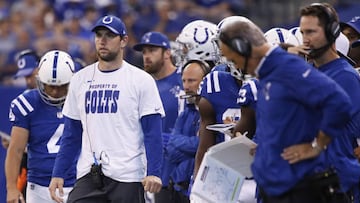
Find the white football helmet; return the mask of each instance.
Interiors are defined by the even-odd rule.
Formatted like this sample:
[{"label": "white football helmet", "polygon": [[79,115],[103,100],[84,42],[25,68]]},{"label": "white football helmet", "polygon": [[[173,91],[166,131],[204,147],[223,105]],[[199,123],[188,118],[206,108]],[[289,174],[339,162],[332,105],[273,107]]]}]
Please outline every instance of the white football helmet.
[{"label": "white football helmet", "polygon": [[176,42],[180,45],[176,51],[175,49],[175,55],[177,55],[176,62],[176,66],[181,66],[190,60],[210,61],[214,61],[215,65],[217,63],[220,57],[219,50],[215,43],[214,38],[217,32],[217,26],[210,22],[202,20],[195,20],[185,26],[177,37]]},{"label": "white football helmet", "polygon": [[[250,20],[245,17],[241,16],[230,16],[223,19],[223,20],[219,22],[217,26],[217,30],[216,39],[219,40],[220,34],[222,31],[228,27],[233,26],[233,23],[238,22],[243,22],[248,21]],[[229,61],[226,60],[226,58],[222,58],[224,64],[225,63],[229,69],[230,72],[233,77],[238,80],[241,81],[245,79],[245,75],[241,72],[241,70],[237,68],[233,62]]]},{"label": "white football helmet", "polygon": [[336,50],[340,52],[342,55],[347,56],[349,51],[350,45],[350,43],[347,37],[341,32],[340,33],[336,40],[335,39],[335,44]]},{"label": "white football helmet", "polygon": [[50,105],[55,106],[59,106],[63,104],[67,95],[57,98],[52,97],[46,93],[44,85],[55,86],[60,86],[64,85],[69,84],[72,77],[74,73],[74,63],[70,55],[63,51],[57,50],[53,50],[46,53],[40,60],[39,65],[39,69],[38,73],[37,78],[38,89],[43,100],[45,102]]},{"label": "white football helmet", "polygon": [[277,45],[281,43],[286,43],[291,44],[296,46],[300,45],[300,44],[297,38],[288,30],[284,28],[275,27],[277,28],[273,28],[267,31],[264,35],[267,40],[272,46]]},{"label": "white football helmet", "polygon": [[299,45],[303,44],[303,40],[302,33],[300,31],[300,27],[294,27],[288,30],[297,38],[297,39],[299,43]]}]

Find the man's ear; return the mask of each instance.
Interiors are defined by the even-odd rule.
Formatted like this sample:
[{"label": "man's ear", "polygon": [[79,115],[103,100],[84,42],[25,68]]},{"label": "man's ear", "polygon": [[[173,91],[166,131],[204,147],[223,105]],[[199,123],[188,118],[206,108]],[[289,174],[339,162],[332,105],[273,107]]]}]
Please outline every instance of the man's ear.
[{"label": "man's ear", "polygon": [[127,46],[128,42],[128,37],[126,34],[125,36],[121,37],[121,48],[125,48]]}]

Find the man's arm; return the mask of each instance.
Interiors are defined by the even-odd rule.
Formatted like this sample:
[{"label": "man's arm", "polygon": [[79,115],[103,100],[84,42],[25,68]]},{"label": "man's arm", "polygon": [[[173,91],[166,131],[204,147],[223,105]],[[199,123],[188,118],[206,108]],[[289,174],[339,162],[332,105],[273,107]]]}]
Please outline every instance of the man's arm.
[{"label": "man's arm", "polygon": [[[59,203],[63,201],[62,196],[63,192],[64,180],[63,178],[66,173],[67,169],[71,167],[69,166],[74,163],[74,159],[78,157],[81,149],[82,135],[82,125],[80,120],[75,120],[64,116],[64,130],[61,139],[60,149],[57,155],[54,166],[53,170],[52,177],[49,187],[50,194],[53,200]],[[60,197],[56,195],[56,191],[58,188]]]},{"label": "man's arm", "polygon": [[239,133],[243,134],[247,131],[247,135],[245,135],[251,139],[252,139],[255,133],[256,127],[256,120],[255,113],[254,109],[249,106],[242,106],[241,109],[241,115],[240,119],[236,124],[233,131],[234,136],[236,136],[236,132],[241,132]]},{"label": "man's arm", "polygon": [[7,188],[7,202],[18,202],[20,198],[23,202],[23,196],[17,187],[17,179],[19,175],[20,166],[22,157],[26,147],[28,140],[29,132],[27,129],[15,126],[13,126],[11,133],[11,140],[9,145],[5,162],[5,168]]},{"label": "man's arm", "polygon": [[57,154],[54,166],[52,176],[55,177],[63,177],[66,172],[70,167],[70,165],[74,163],[74,161],[78,156],[80,152],[81,148],[82,136],[83,128],[82,130],[82,125],[80,120],[75,120],[68,117],[64,116],[64,129],[63,133],[61,137],[60,148],[58,154]]},{"label": "man's arm", "polygon": [[325,134],[323,131],[319,131],[318,135],[315,138],[312,143],[304,143],[290,146],[290,147],[285,148],[281,156],[291,164],[297,163],[297,162],[308,159],[316,157],[324,150],[326,150],[327,146],[329,145],[331,141],[331,137]]},{"label": "man's arm", "polygon": [[201,119],[200,120],[199,139],[199,143],[197,151],[195,158],[194,177],[194,180],[196,176],[204,156],[204,155],[208,149],[212,146],[216,144],[216,135],[214,131],[207,130],[206,127],[208,125],[216,124],[216,115],[214,110],[211,104],[205,98],[201,98],[198,105],[199,107],[199,111]]},{"label": "man's arm", "polygon": [[141,123],[144,135],[144,142],[147,160],[147,176],[143,179],[142,183],[145,191],[148,191],[152,193],[161,191],[162,183],[160,177],[161,173],[162,157],[162,147],[159,147],[159,143],[162,143],[162,138],[161,131],[162,127],[161,114],[152,114],[150,115],[146,115],[141,118]]}]

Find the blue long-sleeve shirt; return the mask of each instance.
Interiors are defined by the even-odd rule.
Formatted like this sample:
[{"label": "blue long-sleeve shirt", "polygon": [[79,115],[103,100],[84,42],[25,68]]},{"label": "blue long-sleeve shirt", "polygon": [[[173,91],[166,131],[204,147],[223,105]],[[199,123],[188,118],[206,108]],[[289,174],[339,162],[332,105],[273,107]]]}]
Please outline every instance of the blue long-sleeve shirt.
[{"label": "blue long-sleeve shirt", "polygon": [[185,107],[184,111],[180,114],[176,121],[173,133],[169,140],[167,148],[167,154],[169,161],[173,163],[173,169],[170,175],[171,178],[175,183],[184,182],[184,181],[189,182],[192,174],[193,174],[195,154],[199,143],[199,138],[197,135],[199,128],[199,122],[200,116],[198,111],[193,104],[190,104]]},{"label": "blue long-sleeve shirt", "polygon": [[266,57],[263,58],[257,70],[260,82],[259,86],[256,116],[257,128],[256,132],[258,145],[252,166],[252,172],[257,183],[268,195],[280,195],[289,190],[297,183],[306,176],[325,169],[328,165],[324,152],[315,158],[302,161],[294,164],[290,164],[280,156],[285,148],[295,144],[306,143],[310,143],[318,134],[320,130],[333,138],[337,136],[343,127],[349,121],[351,108],[351,100],[341,87],[328,77],[314,68],[297,56],[291,55],[278,47],[269,51]]}]

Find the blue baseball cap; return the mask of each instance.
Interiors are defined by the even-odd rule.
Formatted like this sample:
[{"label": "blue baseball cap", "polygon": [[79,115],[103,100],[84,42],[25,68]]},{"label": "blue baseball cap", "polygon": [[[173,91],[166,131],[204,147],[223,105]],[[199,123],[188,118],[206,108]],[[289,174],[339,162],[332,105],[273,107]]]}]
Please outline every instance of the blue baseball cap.
[{"label": "blue baseball cap", "polygon": [[349,21],[345,23],[343,22],[340,23],[341,29],[345,29],[343,28],[347,26],[353,28],[359,35],[360,33],[360,16],[356,16],[354,17]]},{"label": "blue baseball cap", "polygon": [[121,19],[115,16],[111,15],[107,15],[99,19],[96,23],[92,29],[93,32],[100,27],[104,27],[108,29],[114,33],[122,36],[127,35],[125,24],[123,23]]},{"label": "blue baseball cap", "polygon": [[15,76],[14,75],[15,78],[22,77],[30,76],[37,67],[38,67],[39,59],[38,55],[33,51],[31,50],[24,50],[18,54],[17,59],[16,58],[18,70]]},{"label": "blue baseball cap", "polygon": [[145,46],[154,46],[161,47],[166,49],[170,49],[170,43],[168,37],[163,34],[159,32],[149,32],[145,34],[144,34],[141,40],[141,42],[135,45],[134,45],[133,49],[137,51],[142,51],[144,45]]}]

